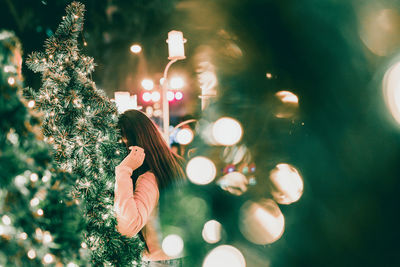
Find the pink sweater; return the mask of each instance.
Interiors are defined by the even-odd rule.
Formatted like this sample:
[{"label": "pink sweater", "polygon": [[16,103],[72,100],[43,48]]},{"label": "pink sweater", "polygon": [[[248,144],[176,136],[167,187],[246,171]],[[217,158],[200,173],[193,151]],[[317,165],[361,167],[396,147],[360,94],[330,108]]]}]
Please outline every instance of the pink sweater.
[{"label": "pink sweater", "polygon": [[133,238],[141,229],[148,248],[148,250],[143,254],[143,259],[153,261],[164,260],[171,259],[162,250],[159,235],[160,234],[157,230],[158,214],[158,210],[157,206],[159,198],[159,192],[157,182],[153,173],[147,172],[140,176],[136,181],[135,191],[133,191],[133,183],[130,177],[133,171],[130,167],[124,166],[117,166],[115,169],[116,177],[114,201],[114,208],[117,220],[117,230],[123,235]]}]

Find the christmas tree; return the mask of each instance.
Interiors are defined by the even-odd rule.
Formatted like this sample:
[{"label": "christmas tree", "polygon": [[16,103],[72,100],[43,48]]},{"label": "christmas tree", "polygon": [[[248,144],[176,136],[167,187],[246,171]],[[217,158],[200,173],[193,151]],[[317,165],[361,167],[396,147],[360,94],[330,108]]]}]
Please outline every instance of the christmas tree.
[{"label": "christmas tree", "polygon": [[113,210],[114,176],[115,166],[122,160],[124,148],[117,127],[118,113],[115,105],[111,103],[102,90],[98,89],[89,76],[94,70],[93,58],[81,54],[78,47],[78,38],[83,28],[84,5],[74,1],[66,9],[66,15],[53,36],[47,39],[45,43],[45,52],[32,53],[27,60],[28,67],[35,72],[41,72],[43,85],[39,90],[30,89],[25,90],[26,97],[35,101],[38,109],[44,113],[44,119],[42,130],[47,141],[52,144],[56,152],[55,158],[61,168],[78,176],[73,192],[74,197],[82,199],[87,226],[86,243],[92,251],[92,261],[93,265],[110,264],[118,266],[132,265],[139,261],[143,245],[138,237],[128,238],[119,234],[116,229],[116,221]]},{"label": "christmas tree", "polygon": [[88,256],[88,251],[81,247],[84,224],[79,205],[68,193],[74,184],[74,176],[68,173],[57,171],[54,167],[51,158],[50,147],[44,141],[38,130],[39,119],[30,112],[26,106],[31,108],[36,104],[32,101],[27,103],[21,98],[22,88],[21,65],[21,45],[12,32],[6,31],[0,31],[0,171],[1,175],[0,184],[0,266],[41,266],[45,264],[64,264],[70,266],[81,266],[86,264]]}]

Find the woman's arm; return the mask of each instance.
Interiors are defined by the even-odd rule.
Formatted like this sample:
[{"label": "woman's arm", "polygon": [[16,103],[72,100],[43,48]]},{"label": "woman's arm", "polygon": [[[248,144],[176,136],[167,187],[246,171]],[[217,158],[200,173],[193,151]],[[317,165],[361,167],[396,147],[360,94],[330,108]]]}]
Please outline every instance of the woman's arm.
[{"label": "woman's arm", "polygon": [[148,218],[153,210],[156,206],[159,198],[159,191],[155,176],[151,172],[147,172],[139,177],[136,183],[135,190],[133,193],[133,183],[131,178],[130,178],[133,171],[133,168],[125,164],[121,164],[115,168],[116,177],[114,197],[114,209],[116,213],[117,221],[117,230],[123,235],[131,237],[139,232],[147,222]]}]

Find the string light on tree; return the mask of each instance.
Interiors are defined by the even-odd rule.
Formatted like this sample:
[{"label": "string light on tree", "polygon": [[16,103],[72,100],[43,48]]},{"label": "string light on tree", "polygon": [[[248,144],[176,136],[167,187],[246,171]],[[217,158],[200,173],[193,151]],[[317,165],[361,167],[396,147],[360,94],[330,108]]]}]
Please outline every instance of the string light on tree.
[{"label": "string light on tree", "polygon": [[48,253],[43,257],[43,261],[46,265],[47,264],[53,263],[54,259],[54,256],[52,254]]},{"label": "string light on tree", "polygon": [[34,182],[38,181],[39,176],[37,175],[39,174],[33,173],[30,175],[30,179],[33,183]]},{"label": "string light on tree", "polygon": [[28,258],[32,259],[36,258],[36,251],[34,249],[30,249],[27,253]]},{"label": "string light on tree", "polygon": [[8,80],[9,85],[13,86],[15,83],[15,78],[13,77],[9,77]]},{"label": "string light on tree", "polygon": [[138,44],[133,44],[132,46],[131,44],[130,50],[132,53],[137,54],[141,52],[142,51],[142,47]]},{"label": "string light on tree", "polygon": [[35,197],[36,198],[34,198],[30,201],[30,205],[33,207],[37,206],[40,202],[40,200],[39,199]]},{"label": "string light on tree", "polygon": [[9,216],[7,215],[3,215],[2,218],[2,222],[6,225],[10,225],[11,224],[11,220]]},{"label": "string light on tree", "polygon": [[34,100],[30,100],[27,105],[29,108],[33,108],[35,105],[35,101]]},{"label": "string light on tree", "polygon": [[[68,172],[79,170],[76,174],[73,191],[75,197],[83,198],[79,205],[85,204],[84,210],[97,210],[93,214],[82,213],[87,231],[85,238],[93,238],[81,243],[83,247],[90,243],[91,253],[89,251],[93,265],[101,265],[112,262],[119,266],[126,266],[139,258],[142,248],[140,239],[136,236],[129,239],[120,235],[115,227],[115,215],[107,212],[110,208],[108,203],[103,203],[106,196],[112,195],[112,190],[107,190],[107,183],[113,181],[115,164],[123,159],[122,153],[116,153],[123,145],[118,142],[120,134],[117,128],[118,111],[114,103],[109,100],[103,90],[97,88],[90,75],[94,69],[93,59],[82,54],[79,50],[82,35],[84,7],[81,3],[73,2],[66,9],[67,13],[66,17],[54,33],[45,43],[45,52],[33,52],[27,60],[27,64],[33,71],[42,73],[42,86],[41,90],[28,89],[26,93],[31,99],[35,101],[39,111],[49,115],[49,119],[43,120],[44,135],[49,139],[53,138],[52,144],[55,149],[55,157],[59,166]],[[53,214],[53,210],[45,208],[45,201],[39,210],[34,215],[43,216],[43,209]],[[127,250],[115,250],[115,243],[127,248]],[[50,115],[51,110],[55,112],[54,117],[58,119],[55,124]],[[100,238],[108,239],[108,242],[100,242]],[[71,262],[72,257],[62,262]],[[70,119],[64,121],[67,113]],[[50,60],[49,55],[53,55],[54,59]],[[99,137],[103,138],[103,142],[98,141]],[[96,148],[97,143],[101,143],[100,147]],[[99,153],[106,154],[99,157]],[[107,164],[103,161],[107,157]],[[107,141],[104,136],[109,136]]]},{"label": "string light on tree", "polygon": [[26,240],[28,237],[27,233],[23,232],[21,233],[20,233],[19,237],[21,238],[19,239]]},{"label": "string light on tree", "polygon": [[36,215],[43,216],[44,212],[43,209],[38,209],[36,213],[38,214]]}]

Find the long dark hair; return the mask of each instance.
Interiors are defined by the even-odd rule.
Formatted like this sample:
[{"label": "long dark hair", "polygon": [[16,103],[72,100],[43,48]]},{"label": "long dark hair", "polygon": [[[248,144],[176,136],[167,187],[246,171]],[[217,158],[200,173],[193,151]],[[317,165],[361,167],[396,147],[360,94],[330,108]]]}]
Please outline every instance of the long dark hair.
[{"label": "long dark hair", "polygon": [[136,110],[128,110],[121,115],[119,119],[118,126],[121,131],[122,137],[126,139],[126,143],[127,147],[132,146],[138,146],[143,148],[145,153],[145,161],[141,167],[134,171],[132,178],[134,179],[147,171],[153,172],[157,180],[159,189],[160,191],[172,185],[180,185],[185,179],[185,174],[182,167],[183,165],[183,159],[171,151],[167,145],[157,127],[143,112]]}]

